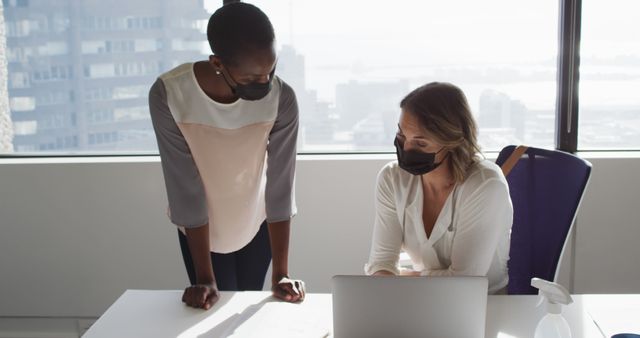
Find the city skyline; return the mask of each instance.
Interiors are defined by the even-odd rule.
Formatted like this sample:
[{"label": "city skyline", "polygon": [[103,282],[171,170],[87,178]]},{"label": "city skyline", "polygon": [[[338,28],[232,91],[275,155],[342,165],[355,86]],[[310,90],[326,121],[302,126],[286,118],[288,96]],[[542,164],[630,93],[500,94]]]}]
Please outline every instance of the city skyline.
[{"label": "city skyline", "polygon": [[[150,124],[146,99],[148,89],[158,75],[178,64],[205,59],[208,54],[204,30],[213,2],[195,0],[183,3],[178,11],[175,1],[165,0],[150,14],[146,0],[122,2],[122,8],[107,7],[96,1],[61,1],[47,7],[44,0],[19,1],[5,0],[10,6],[4,9],[7,32],[9,94],[16,152],[60,151],[65,152],[156,152],[155,139]],[[547,37],[524,45],[518,41],[486,42],[498,50],[440,59],[445,53],[435,47],[444,36],[434,40],[436,45],[420,52],[428,56],[366,52],[378,44],[384,47],[393,36],[380,37],[377,41],[362,26],[346,31],[344,38],[332,36],[340,27],[330,27],[326,36],[311,24],[304,26],[300,22],[314,7],[299,9],[306,1],[278,5],[262,1],[253,1],[271,15],[276,29],[279,60],[277,74],[295,88],[300,108],[299,150],[303,152],[391,151],[400,99],[415,87],[431,81],[450,81],[463,89],[479,124],[481,143],[485,150],[497,150],[510,143],[522,143],[543,147],[554,147],[556,91],[556,40]],[[581,70],[580,97],[581,109],[580,143],[589,148],[640,146],[640,104],[634,95],[640,78],[640,57],[631,49],[618,49],[618,53],[596,53],[601,42],[586,44]],[[501,54],[512,42],[527,47],[527,59]],[[393,45],[398,51],[423,50],[407,44],[408,38],[402,38]],[[535,14],[549,16],[550,5],[532,5]],[[488,41],[488,33],[504,22],[498,22],[477,36]],[[337,48],[352,52],[354,42],[359,52],[326,55]],[[548,27],[541,34],[551,35],[558,28]],[[440,19],[433,25],[451,26]],[[517,31],[505,37],[518,36]]]}]

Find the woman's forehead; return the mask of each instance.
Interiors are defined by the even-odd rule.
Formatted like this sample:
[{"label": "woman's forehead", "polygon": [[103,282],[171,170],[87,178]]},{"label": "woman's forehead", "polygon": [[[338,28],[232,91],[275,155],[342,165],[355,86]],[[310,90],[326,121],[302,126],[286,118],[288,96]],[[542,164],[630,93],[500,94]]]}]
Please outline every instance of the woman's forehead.
[{"label": "woman's forehead", "polygon": [[413,114],[405,110],[403,110],[400,116],[400,120],[399,121],[398,126],[403,133],[410,133],[424,136],[424,137],[428,136],[428,131],[426,127],[422,125],[421,121]]},{"label": "woman's forehead", "polygon": [[270,73],[275,66],[277,59],[275,51],[267,49],[253,52],[245,56],[239,57],[233,68],[237,71],[247,75],[265,75]]},{"label": "woman's forehead", "polygon": [[439,142],[422,123],[414,114],[408,113],[403,113],[398,124],[398,127],[402,133],[407,139],[418,140],[423,140],[430,144],[439,144]]}]

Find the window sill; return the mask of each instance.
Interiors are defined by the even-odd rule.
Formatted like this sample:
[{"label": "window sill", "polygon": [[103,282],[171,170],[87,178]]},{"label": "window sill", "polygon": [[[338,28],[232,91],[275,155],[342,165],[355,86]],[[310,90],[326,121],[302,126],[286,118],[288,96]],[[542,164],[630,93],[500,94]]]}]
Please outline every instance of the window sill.
[{"label": "window sill", "polygon": [[[79,163],[155,163],[160,161],[160,156],[153,154],[139,154],[135,155],[97,155],[83,156],[73,155],[39,156],[31,157],[23,155],[6,155],[0,156],[0,164],[56,164]],[[297,161],[343,161],[347,160],[351,161],[356,160],[386,160],[390,161],[396,158],[395,153],[371,153],[317,154],[303,153],[297,155]],[[586,151],[577,153],[579,157],[587,159],[640,159],[640,151]],[[487,152],[485,155],[486,159],[494,161],[498,157],[498,152]]]}]

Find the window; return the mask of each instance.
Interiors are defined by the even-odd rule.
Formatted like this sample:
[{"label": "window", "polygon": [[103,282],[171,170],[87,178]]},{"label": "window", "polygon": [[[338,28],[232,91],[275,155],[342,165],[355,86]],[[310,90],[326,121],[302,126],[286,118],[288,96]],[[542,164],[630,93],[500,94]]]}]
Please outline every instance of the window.
[{"label": "window", "polygon": [[114,118],[113,117],[113,112],[109,110],[105,110],[93,109],[87,114],[87,120],[89,124],[94,124],[92,125],[113,122]]},{"label": "window", "polygon": [[207,41],[195,40],[175,39],[171,41],[173,51],[174,50],[183,51],[201,51],[209,47]]},{"label": "window", "polygon": [[32,56],[34,51],[30,48],[23,48],[18,47],[14,48],[8,48],[7,59],[8,62],[27,62],[28,58]]},{"label": "window", "polygon": [[[466,94],[480,127],[480,142],[485,151],[497,150],[508,144],[522,143],[547,148],[555,147],[559,30],[559,5],[565,0],[517,2],[500,0],[474,1],[407,0],[400,2],[290,0],[286,1],[246,0],[262,8],[271,19],[276,30],[279,59],[277,74],[295,89],[300,107],[299,152],[331,152],[392,151],[401,98],[414,88],[432,81],[448,81],[460,86]],[[114,0],[108,4],[85,1],[46,1],[37,7],[25,0],[4,0],[7,46],[8,72],[11,120],[29,132],[14,133],[13,144],[17,151],[112,151],[156,151],[155,138],[150,122],[146,97],[150,86],[159,74],[185,62],[206,59],[209,53],[205,33],[208,16],[221,5],[222,0],[188,1],[167,0],[180,6],[156,6],[154,0]],[[583,3],[580,78],[579,145],[580,149],[640,149],[640,101],[634,91],[640,84],[640,52],[636,37],[640,34],[635,14],[639,10],[636,0],[612,0],[614,5],[587,0]],[[136,10],[146,2],[144,14]]]},{"label": "window", "polygon": [[103,87],[100,87],[96,88],[89,88],[85,89],[85,101],[89,102],[94,101],[104,101],[112,99],[113,97],[112,89],[110,88]]},{"label": "window", "polygon": [[[33,82],[48,82],[55,81],[68,82],[65,80],[69,80],[73,78],[73,71],[72,66],[51,66],[51,67],[38,70],[35,70],[32,75]],[[35,88],[35,83],[32,87],[34,92],[40,92]],[[11,91],[9,94],[11,95]]]},{"label": "window", "polygon": [[[158,42],[158,39],[136,39],[135,41],[131,41],[132,46],[132,51],[139,52],[151,52],[160,50]],[[202,49],[197,50],[201,52]]]},{"label": "window", "polygon": [[582,28],[581,49],[578,145],[580,150],[623,149],[640,149],[640,42],[640,23],[637,16],[640,11],[640,2],[633,0],[613,0],[608,2],[592,1],[584,1],[582,6]]},{"label": "window", "polygon": [[[136,29],[157,29],[162,28],[163,17],[133,17],[126,13],[127,5],[124,1],[121,0],[123,8],[125,14],[118,16],[94,16],[90,15],[83,20],[83,25],[85,29],[93,31],[114,31]],[[89,8],[90,14],[103,14],[97,10],[93,11]],[[198,10],[202,8],[195,8],[193,6],[190,8]]]},{"label": "window", "polygon": [[558,3],[551,1],[510,2],[506,1],[458,1],[454,2],[413,0],[394,3],[370,1],[289,1],[287,6],[279,2],[261,0],[252,2],[264,10],[273,21],[281,48],[278,74],[296,89],[301,109],[301,151],[392,151],[400,99],[414,88],[431,81],[446,81],[458,85],[465,92],[480,127],[480,142],[485,150],[497,150],[508,144],[520,143],[553,148],[556,95],[556,74],[558,35]]},{"label": "window", "polygon": [[72,102],[71,98],[72,96],[70,92],[64,91],[57,91],[53,90],[51,91],[39,93],[35,100],[36,107],[51,105],[64,104]]},{"label": "window", "polygon": [[36,105],[36,101],[34,97],[12,97],[9,102],[10,104],[10,109],[15,112],[20,112],[31,111],[35,109]]},{"label": "window", "polygon": [[28,7],[29,5],[29,1],[27,0],[2,0],[4,7]]},{"label": "window", "polygon": [[[8,37],[24,37],[28,36],[34,32],[38,31],[39,27],[38,21],[34,20],[27,20],[23,19],[21,20],[9,20],[5,21],[5,25],[7,30],[6,33]],[[5,9],[5,13],[16,9],[11,7]]]},{"label": "window", "polygon": [[113,115],[114,120],[119,121],[143,120],[147,118],[149,113],[147,105],[143,106],[124,108],[119,108],[114,110]]},{"label": "window", "polygon": [[148,86],[144,85],[138,85],[136,86],[121,86],[113,88],[113,94],[112,98],[116,100],[125,99],[142,98],[146,98],[147,94],[149,90]]},{"label": "window", "polygon": [[38,129],[38,125],[37,121],[27,120],[26,121],[22,121],[14,122],[14,131],[16,135],[32,135],[37,133]]},{"label": "window", "polygon": [[61,113],[53,113],[55,114],[50,114],[43,116],[41,120],[37,123],[40,130],[60,129],[65,127],[65,116]]},{"label": "window", "polygon": [[83,41],[81,45],[81,49],[83,54],[94,54],[105,53],[106,51],[106,42],[104,41],[99,40],[97,41]]},{"label": "window", "polygon": [[96,133],[90,133],[88,136],[90,146],[91,145],[100,145],[114,143],[118,142],[118,133],[116,132],[100,132]]},{"label": "window", "polygon": [[9,87],[14,89],[21,88],[29,88],[30,84],[29,76],[28,73],[24,72],[17,72],[9,74]]},{"label": "window", "polygon": [[48,41],[43,45],[38,48],[38,54],[41,56],[47,56],[64,55],[68,53],[67,43],[59,41],[55,42]]}]

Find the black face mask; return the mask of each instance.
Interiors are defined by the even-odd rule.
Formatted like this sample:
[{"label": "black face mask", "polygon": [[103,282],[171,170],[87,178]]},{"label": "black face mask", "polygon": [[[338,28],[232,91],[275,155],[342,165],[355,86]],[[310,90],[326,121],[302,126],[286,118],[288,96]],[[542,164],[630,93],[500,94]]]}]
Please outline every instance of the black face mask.
[{"label": "black face mask", "polygon": [[399,166],[406,171],[414,175],[423,175],[436,169],[439,165],[443,163],[444,159],[440,163],[435,163],[435,155],[445,148],[444,147],[435,153],[426,153],[414,150],[410,151],[404,151],[403,146],[404,142],[401,143],[397,136],[394,143],[398,160]]},{"label": "black face mask", "polygon": [[223,77],[226,83],[229,87],[234,95],[235,95],[242,99],[252,101],[259,100],[265,97],[269,93],[272,88],[272,81],[274,76],[275,68],[274,68],[269,75],[269,80],[265,83],[255,82],[247,84],[240,84],[235,81],[236,85],[235,87],[230,84],[227,79],[223,71]]}]

